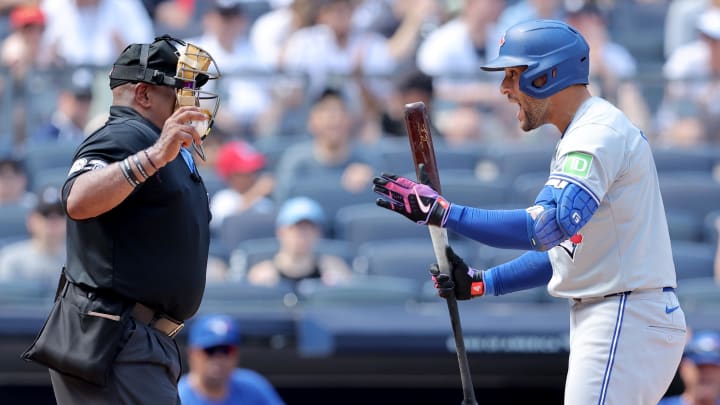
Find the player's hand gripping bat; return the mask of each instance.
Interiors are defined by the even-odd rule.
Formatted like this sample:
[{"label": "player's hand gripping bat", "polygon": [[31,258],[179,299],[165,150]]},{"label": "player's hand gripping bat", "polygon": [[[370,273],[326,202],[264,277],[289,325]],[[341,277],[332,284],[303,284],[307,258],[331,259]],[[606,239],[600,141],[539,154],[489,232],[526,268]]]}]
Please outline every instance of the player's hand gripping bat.
[{"label": "player's hand gripping bat", "polygon": [[[419,182],[427,185],[434,189],[437,193],[441,193],[440,181],[426,108],[424,102],[416,102],[405,105],[405,121],[410,143],[417,178]],[[459,365],[463,392],[463,400],[462,405],[477,405],[467,357],[456,298],[451,293],[446,299],[449,312]],[[449,244],[446,229],[429,223],[429,230],[436,259],[441,273],[449,274],[451,278],[450,267],[446,254],[446,248]]]}]

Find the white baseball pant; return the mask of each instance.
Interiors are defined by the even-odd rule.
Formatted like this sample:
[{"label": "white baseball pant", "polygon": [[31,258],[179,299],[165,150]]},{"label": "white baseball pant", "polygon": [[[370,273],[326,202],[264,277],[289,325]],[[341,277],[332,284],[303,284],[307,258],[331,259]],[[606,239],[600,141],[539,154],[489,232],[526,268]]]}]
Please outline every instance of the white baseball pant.
[{"label": "white baseball pant", "polygon": [[570,353],[564,403],[571,405],[656,405],[665,393],[673,379],[680,361],[686,340],[686,329],[685,318],[674,291],[660,288],[634,291],[606,297],[583,299],[571,299],[570,324]]}]

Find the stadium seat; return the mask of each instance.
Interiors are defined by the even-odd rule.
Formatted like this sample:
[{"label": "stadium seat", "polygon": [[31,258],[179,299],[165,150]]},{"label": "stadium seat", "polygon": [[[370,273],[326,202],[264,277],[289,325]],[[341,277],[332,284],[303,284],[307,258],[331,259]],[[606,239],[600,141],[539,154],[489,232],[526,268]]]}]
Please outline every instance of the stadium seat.
[{"label": "stadium seat", "polygon": [[6,308],[14,306],[31,306],[46,307],[49,309],[53,302],[55,291],[55,286],[43,281],[13,281],[9,282],[0,282],[0,305]]},{"label": "stadium seat", "polygon": [[712,151],[705,148],[697,148],[657,147],[653,149],[653,153],[656,167],[659,175],[668,174],[675,172],[683,172],[696,173],[700,175],[704,174],[711,176],[716,163],[719,159]]},{"label": "stadium seat", "polygon": [[32,185],[36,175],[42,171],[48,169],[65,169],[65,174],[67,174],[72,164],[72,159],[78,146],[76,142],[69,142],[30,143],[27,147],[24,157],[31,184]]},{"label": "stadium seat", "polygon": [[700,309],[711,310],[713,309],[720,310],[720,286],[717,281],[710,277],[704,277],[692,279],[680,280],[676,292],[683,309],[687,313]]},{"label": "stadium seat", "polygon": [[347,206],[338,210],[334,222],[334,237],[351,243],[357,247],[366,242],[402,238],[426,237],[428,233],[426,228],[417,224],[398,214],[379,207],[374,202]]},{"label": "stadium seat", "polygon": [[709,244],[717,245],[719,236],[718,232],[718,228],[716,224],[720,216],[720,209],[709,212],[706,216],[703,222],[702,231],[702,241]]},{"label": "stadium seat", "polygon": [[[609,30],[618,43],[626,48],[634,57],[639,65],[645,67],[650,63],[664,61],[663,46],[664,30],[667,11],[667,2],[661,1],[646,2],[642,1],[628,1],[626,2],[617,2],[614,11],[610,16],[608,23]],[[658,100],[647,100],[653,112],[657,106],[653,104]],[[642,71],[639,67],[638,71],[652,73],[647,69]]]},{"label": "stadium seat", "polygon": [[521,174],[542,172],[549,173],[550,165],[554,150],[546,146],[522,147],[515,145],[504,145],[495,147],[487,151],[485,155],[478,163],[476,170],[476,175],[481,178],[490,180],[502,176],[508,178],[511,182]]},{"label": "stadium seat", "polygon": [[236,306],[245,307],[242,309],[254,308],[256,311],[262,309],[276,309],[294,306],[297,302],[297,298],[290,283],[280,283],[276,286],[272,287],[260,286],[253,285],[240,281],[229,281],[220,283],[208,283],[205,288],[201,306],[201,310],[205,312],[214,311],[226,312],[229,306]]},{"label": "stadium seat", "polygon": [[[231,253],[229,262],[231,278],[239,280],[244,279],[247,272],[251,267],[260,262],[271,258],[278,251],[279,245],[276,238],[261,238],[243,241],[239,243]],[[345,260],[348,265],[350,265],[355,255],[355,248],[348,242],[340,240],[330,239],[320,239],[316,247],[316,251],[321,254],[325,254],[337,256]]]},{"label": "stadium seat", "polygon": [[509,200],[511,204],[524,208],[531,206],[534,202],[547,180],[549,175],[549,171],[536,171],[538,172],[533,172],[521,174],[515,177],[514,181],[512,182]]},{"label": "stadium seat", "polygon": [[340,208],[360,203],[375,201],[376,196],[372,191],[370,184],[362,190],[358,192],[351,192],[344,189],[341,185],[338,176],[334,175],[327,176],[312,176],[298,181],[290,188],[288,197],[305,196],[315,200],[323,207],[327,222],[327,231],[332,232],[334,226],[332,222]]},{"label": "stadium seat", "polygon": [[221,224],[218,237],[224,249],[229,252],[235,249],[240,242],[251,239],[275,237],[275,223],[276,213],[265,213],[243,212],[226,217],[222,224]]},{"label": "stadium seat", "polygon": [[485,208],[502,206],[507,204],[511,189],[511,184],[503,178],[499,178],[489,181],[478,179],[473,172],[455,170],[441,173],[442,191],[442,195],[451,202],[461,205]]},{"label": "stadium seat", "polygon": [[720,184],[712,179],[694,175],[677,174],[679,175],[664,175],[659,178],[659,182],[664,205],[666,211],[675,210],[683,210],[703,218],[711,211],[718,209],[718,203],[720,200]]},{"label": "stadium seat", "polygon": [[354,307],[358,305],[367,306],[388,305],[401,306],[416,301],[420,294],[420,285],[417,281],[399,277],[372,275],[363,276],[358,275],[345,282],[330,286],[324,284],[318,279],[309,279],[301,280],[296,287],[300,304],[306,307],[332,307],[345,306]]},{"label": "stadium seat", "polygon": [[675,210],[671,209],[666,211],[666,216],[668,224],[670,236],[671,240],[678,240],[694,242],[704,242],[703,227],[703,222],[701,217],[693,213],[682,210]]},{"label": "stadium seat", "polygon": [[[451,149],[443,147],[435,147],[435,153],[438,168],[442,174],[447,170],[465,170],[469,172],[473,172],[477,164],[479,157],[478,153],[471,149]],[[415,169],[412,155],[409,144],[400,146],[380,149],[380,171],[400,174],[398,173],[414,172]],[[442,176],[444,182],[445,176]]]},{"label": "stadium seat", "polygon": [[311,139],[309,134],[302,134],[298,135],[281,135],[261,137],[253,143],[257,150],[263,153],[266,158],[266,163],[265,170],[271,171],[275,169],[282,155],[288,147],[294,144]]},{"label": "stadium seat", "polygon": [[11,204],[4,204],[0,206],[0,241],[4,240],[7,242],[28,238],[30,237],[26,222],[27,217],[31,210],[21,205]]},{"label": "stadium seat", "polygon": [[60,190],[68,176],[69,168],[63,167],[58,167],[56,168],[51,168],[39,170],[33,174],[32,187],[32,192],[38,193],[46,187],[55,187]]},{"label": "stadium seat", "polygon": [[[414,238],[367,242],[359,246],[357,255],[353,262],[353,270],[360,274],[376,275],[405,278],[423,282],[430,278],[428,271],[430,265],[436,261],[431,241],[429,236],[424,238]],[[454,251],[466,260],[469,265],[475,261],[475,251],[477,247],[472,244],[456,242],[452,244]]]},{"label": "stadium seat", "polygon": [[713,268],[716,246],[704,243],[700,243],[683,241],[672,241],[672,250],[678,279],[686,279],[708,277],[712,277],[713,273]]},{"label": "stadium seat", "polygon": [[208,168],[204,168],[200,167],[199,170],[207,191],[209,198],[212,198],[216,192],[223,189],[227,187],[227,183],[218,175],[216,171]]}]

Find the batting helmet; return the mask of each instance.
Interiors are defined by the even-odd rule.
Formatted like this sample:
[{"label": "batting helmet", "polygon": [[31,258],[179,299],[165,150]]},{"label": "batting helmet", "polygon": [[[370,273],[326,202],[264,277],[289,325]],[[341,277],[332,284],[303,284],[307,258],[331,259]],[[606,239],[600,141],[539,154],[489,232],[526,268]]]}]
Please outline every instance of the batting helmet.
[{"label": "batting helmet", "polygon": [[[588,84],[589,70],[589,46],[583,37],[574,29],[561,21],[549,20],[536,20],[516,24],[509,28],[502,37],[500,44],[499,56],[481,68],[487,71],[498,71],[510,67],[528,66],[520,77],[519,86],[524,93],[536,98],[546,98],[573,84]],[[537,87],[532,84],[534,80],[546,75],[547,81],[543,86]]]}]

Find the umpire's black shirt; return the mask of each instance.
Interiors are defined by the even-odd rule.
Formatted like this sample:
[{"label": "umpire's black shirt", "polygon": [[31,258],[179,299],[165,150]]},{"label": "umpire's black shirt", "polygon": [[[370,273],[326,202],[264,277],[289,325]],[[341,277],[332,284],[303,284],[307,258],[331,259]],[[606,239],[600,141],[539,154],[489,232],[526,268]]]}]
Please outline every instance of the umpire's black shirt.
[{"label": "umpire's black shirt", "polygon": [[[95,289],[106,290],[146,305],[179,320],[188,319],[197,311],[204,291],[209,240],[209,224],[210,216],[207,191],[199,176],[192,171],[180,155],[139,186],[120,204],[111,210],[97,217],[85,220],[73,220],[68,217],[67,236],[67,277],[75,283]],[[63,187],[63,200],[65,204],[71,187],[77,176],[95,167],[116,162],[153,145],[159,136],[161,130],[130,108],[112,106],[107,124],[83,141],[75,154],[69,176]]]}]

